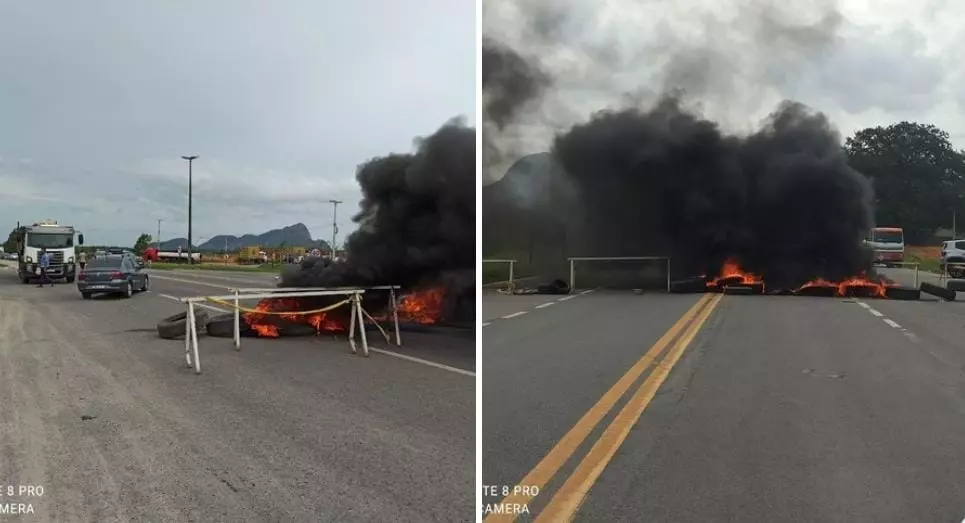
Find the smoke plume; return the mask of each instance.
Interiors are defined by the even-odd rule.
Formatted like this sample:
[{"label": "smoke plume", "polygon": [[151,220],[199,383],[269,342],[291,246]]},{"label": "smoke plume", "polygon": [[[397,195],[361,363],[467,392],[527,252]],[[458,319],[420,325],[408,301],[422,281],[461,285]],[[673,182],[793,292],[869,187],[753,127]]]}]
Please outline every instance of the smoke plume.
[{"label": "smoke plume", "polygon": [[743,268],[763,277],[770,287],[795,287],[817,277],[838,280],[867,271],[870,262],[860,244],[872,221],[871,188],[867,179],[849,167],[838,136],[824,116],[795,103],[783,103],[757,132],[745,137],[723,133],[718,125],[682,108],[679,100],[670,96],[650,110],[631,109],[603,112],[556,139],[552,152],[578,189],[585,219],[584,249],[603,256],[671,255],[677,268],[695,274],[717,274],[726,259],[737,258]]},{"label": "smoke plume", "polygon": [[[872,191],[867,179],[849,167],[838,135],[825,116],[795,102],[781,100],[840,43],[839,33],[847,24],[832,0],[798,6],[766,0],[738,0],[683,4],[659,0],[589,4],[572,0],[491,1],[484,6],[483,32],[529,65],[508,68],[516,82],[543,78],[542,89],[517,90],[518,109],[487,114],[483,133],[489,156],[498,159],[487,178],[496,181],[484,189],[484,240],[498,245],[506,223],[532,222],[562,241],[562,249],[568,256],[673,256],[674,275],[716,274],[727,259],[737,258],[744,269],[762,276],[769,285],[793,287],[818,277],[835,280],[867,272],[871,261],[860,243],[872,221]],[[507,243],[527,243],[531,260],[535,234],[513,230],[523,241],[503,239],[500,249]],[[525,154],[551,151],[541,168],[533,168],[536,156],[518,159]],[[548,259],[561,257],[557,247]]]},{"label": "smoke plume", "polygon": [[551,83],[550,78],[539,67],[513,50],[492,38],[483,37],[482,55],[483,140],[484,178],[493,178],[495,173],[503,173],[523,152],[515,124],[526,110],[531,110]]},{"label": "smoke plume", "polygon": [[360,226],[346,240],[347,259],[341,263],[312,257],[282,274],[281,287],[321,287],[395,285],[411,288],[433,285],[445,285],[460,293],[473,287],[475,269],[475,130],[459,120],[451,120],[429,137],[416,141],[416,152],[408,154],[393,154],[373,159],[359,166],[356,174],[363,196],[359,211],[352,219]]}]

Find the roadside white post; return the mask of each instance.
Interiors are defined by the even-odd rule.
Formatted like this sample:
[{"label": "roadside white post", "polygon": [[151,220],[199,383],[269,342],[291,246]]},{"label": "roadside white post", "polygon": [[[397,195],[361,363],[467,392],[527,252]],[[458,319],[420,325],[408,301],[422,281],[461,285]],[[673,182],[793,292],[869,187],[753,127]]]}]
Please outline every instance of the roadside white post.
[{"label": "roadside white post", "polygon": [[575,260],[570,258],[570,283],[569,281],[570,292],[575,291]]},{"label": "roadside white post", "polygon": [[362,342],[363,356],[368,357],[369,353],[367,342],[367,334],[364,325],[362,308],[361,303],[361,296],[357,292],[354,296],[356,314],[358,315],[359,320],[361,340]]},{"label": "roadside white post", "polygon": [[667,259],[667,292],[670,293],[671,291],[671,259],[669,256]]},{"label": "roadside white post", "polygon": [[192,326],[193,307],[191,302],[187,302],[185,314],[185,354],[186,364],[188,368],[192,368],[191,350],[190,346]]},{"label": "roadside white post", "polygon": [[918,288],[919,286],[919,264],[915,263],[915,287]]},{"label": "roadside white post", "polygon": [[191,337],[195,374],[201,374],[201,367],[199,355],[199,349],[197,335],[197,331],[194,302],[189,304],[190,310],[190,323]]},{"label": "roadside white post", "polygon": [[512,260],[509,264],[510,265],[509,270],[509,289],[511,293],[515,292],[514,268],[516,260]]},{"label": "roadside white post", "polygon": [[240,351],[240,303],[239,290],[234,288],[234,328],[233,332],[235,349]]},{"label": "roadside white post", "polygon": [[398,315],[398,304],[394,286],[390,286],[390,292],[391,310],[393,318],[394,327],[396,343],[397,346],[401,346],[400,330],[399,326]]},{"label": "roadside white post", "polygon": [[[355,341],[356,319],[356,312],[354,304],[354,300],[351,306],[349,336],[349,343],[353,354],[357,354],[357,349]],[[364,330],[364,323],[361,328]]]}]

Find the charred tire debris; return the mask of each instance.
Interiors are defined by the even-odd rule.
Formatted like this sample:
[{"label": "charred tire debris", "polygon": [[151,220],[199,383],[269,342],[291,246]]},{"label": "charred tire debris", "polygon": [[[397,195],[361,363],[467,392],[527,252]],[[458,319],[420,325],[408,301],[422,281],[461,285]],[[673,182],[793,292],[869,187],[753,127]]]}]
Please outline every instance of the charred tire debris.
[{"label": "charred tire debris", "polygon": [[[157,324],[157,332],[159,337],[165,339],[181,339],[185,336],[187,317],[187,313],[183,312],[163,319]],[[204,331],[209,321],[208,315],[205,311],[199,310],[195,310],[195,326],[198,332]]]},{"label": "charred tire debris", "polygon": [[[743,284],[727,284],[714,287],[708,286],[706,280],[702,278],[690,278],[671,282],[670,292],[677,294],[690,294],[714,292],[721,292],[727,295],[790,295],[816,297],[838,297],[838,286],[810,286],[794,291],[786,289],[765,292],[765,286],[761,283]],[[955,300],[955,293],[944,288],[922,282],[921,288],[902,286],[884,287],[885,298],[901,301],[919,301],[922,292],[933,294],[949,301]],[[847,297],[866,298],[875,297],[875,293],[871,287],[854,286],[847,289],[845,293]],[[965,288],[965,282],[962,282],[962,288]]]},{"label": "charred tire debris", "polygon": [[921,291],[941,298],[946,301],[954,301],[956,298],[956,291],[948,289],[944,287],[926,282],[921,282],[920,287]]},{"label": "charred tire debris", "polygon": [[886,297],[896,300],[905,301],[915,301],[920,300],[922,290],[911,287],[887,287],[885,290]]}]

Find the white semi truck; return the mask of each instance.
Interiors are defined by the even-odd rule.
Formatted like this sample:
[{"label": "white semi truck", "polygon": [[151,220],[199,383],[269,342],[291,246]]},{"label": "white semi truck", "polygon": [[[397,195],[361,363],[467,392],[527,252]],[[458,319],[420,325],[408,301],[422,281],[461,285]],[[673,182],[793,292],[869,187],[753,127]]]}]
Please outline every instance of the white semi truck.
[{"label": "white semi truck", "polygon": [[18,275],[23,283],[29,283],[41,274],[39,263],[41,250],[45,248],[50,257],[50,263],[47,273],[51,280],[62,279],[70,283],[75,282],[76,272],[76,260],[75,237],[79,246],[84,244],[84,235],[78,233],[73,226],[61,225],[55,220],[43,220],[28,226],[21,226],[19,222],[15,234],[18,256]]}]

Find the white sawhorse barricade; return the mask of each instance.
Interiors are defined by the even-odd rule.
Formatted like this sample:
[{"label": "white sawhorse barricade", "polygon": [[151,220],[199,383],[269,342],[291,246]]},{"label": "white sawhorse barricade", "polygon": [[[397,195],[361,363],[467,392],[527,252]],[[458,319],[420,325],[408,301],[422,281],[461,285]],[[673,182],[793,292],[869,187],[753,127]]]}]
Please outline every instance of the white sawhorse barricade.
[{"label": "white sawhorse barricade", "polygon": [[[188,368],[194,367],[196,374],[201,373],[195,311],[197,304],[208,301],[223,304],[233,305],[234,323],[233,334],[235,349],[240,351],[240,333],[241,311],[240,300],[245,299],[287,298],[331,296],[347,296],[344,301],[317,311],[300,311],[285,314],[313,314],[333,309],[346,304],[351,307],[349,334],[349,343],[353,354],[358,353],[355,337],[357,322],[362,348],[362,355],[368,357],[369,350],[363,318],[368,317],[379,329],[389,343],[389,336],[381,327],[361,306],[362,296],[366,290],[362,288],[301,288],[296,291],[292,288],[274,288],[272,289],[232,289],[232,294],[228,295],[181,298],[180,302],[186,304],[185,358]],[[388,290],[390,294],[390,305],[394,325],[396,345],[401,346],[401,341],[398,320],[398,308],[396,291],[400,286],[379,286],[366,288],[370,290]]]}]

